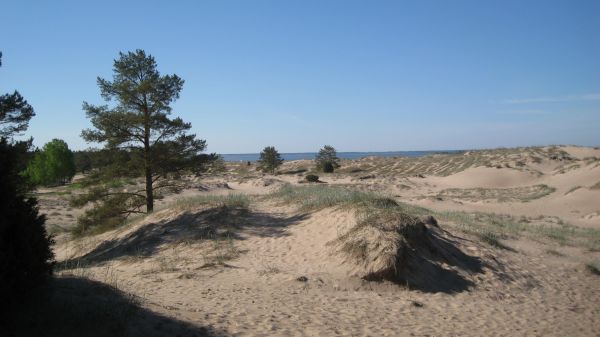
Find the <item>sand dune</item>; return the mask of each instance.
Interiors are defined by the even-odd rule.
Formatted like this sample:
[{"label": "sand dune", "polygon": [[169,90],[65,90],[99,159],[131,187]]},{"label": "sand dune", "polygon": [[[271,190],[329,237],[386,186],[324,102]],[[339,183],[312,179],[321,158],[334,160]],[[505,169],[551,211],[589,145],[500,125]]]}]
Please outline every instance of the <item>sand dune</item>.
[{"label": "sand dune", "polygon": [[[345,162],[337,174],[319,174],[326,184],[307,185],[297,183],[311,168],[308,161],[285,163],[282,172],[305,168],[307,172],[264,175],[234,163],[227,172],[195,183],[182,194],[166,197],[154,214],[138,219],[121,228],[98,235],[76,239],[60,233],[56,250],[64,275],[81,275],[105,283],[108,275],[125,292],[138,295],[145,310],[220,334],[236,336],[413,336],[437,335],[450,336],[596,336],[600,334],[600,285],[598,276],[589,271],[586,264],[600,259],[600,191],[595,185],[600,179],[600,166],[594,157],[599,150],[565,147],[558,148],[489,150],[464,154],[410,159],[371,158]],[[398,261],[398,277],[370,279],[357,262],[340,252],[339,240],[361,224],[360,209],[343,204],[336,192],[310,204],[311,194],[291,200],[273,193],[286,183],[315,192],[334,189],[379,192],[383,201],[416,216],[434,215],[440,226],[427,229],[435,244],[410,243],[407,255]],[[226,203],[230,194],[242,194],[249,201],[247,206]],[[400,276],[421,272],[405,284]],[[377,251],[375,239],[369,239],[369,252]],[[400,263],[415,256],[420,263]],[[145,333],[160,335],[160,331],[149,328]]]}]

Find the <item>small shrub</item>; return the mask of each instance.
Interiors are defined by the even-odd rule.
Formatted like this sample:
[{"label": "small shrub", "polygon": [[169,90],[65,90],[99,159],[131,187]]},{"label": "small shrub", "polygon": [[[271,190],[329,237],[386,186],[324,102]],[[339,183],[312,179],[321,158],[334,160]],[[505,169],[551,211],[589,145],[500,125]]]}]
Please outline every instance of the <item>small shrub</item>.
[{"label": "small shrub", "polygon": [[334,169],[334,165],[330,162],[327,162],[323,164],[322,169],[324,173],[333,173],[335,168]]},{"label": "small shrub", "polygon": [[479,235],[480,239],[492,246],[503,249],[509,249],[510,251],[510,248],[502,243],[498,234],[495,233],[490,231],[483,231],[477,234]]},{"label": "small shrub", "polygon": [[308,182],[318,182],[319,180],[319,176],[312,174],[310,174],[306,176],[305,179]]},{"label": "small shrub", "polygon": [[590,262],[586,264],[586,270],[591,273],[596,275],[600,276],[600,264],[599,264],[596,262]]}]

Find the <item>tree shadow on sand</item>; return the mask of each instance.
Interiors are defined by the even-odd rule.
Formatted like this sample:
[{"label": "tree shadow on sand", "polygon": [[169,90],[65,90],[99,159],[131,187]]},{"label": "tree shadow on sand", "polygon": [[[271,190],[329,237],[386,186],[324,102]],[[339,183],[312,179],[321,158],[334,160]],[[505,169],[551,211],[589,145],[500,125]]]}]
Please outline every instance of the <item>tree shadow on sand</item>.
[{"label": "tree shadow on sand", "polygon": [[305,219],[309,215],[303,214],[291,216],[281,216],[265,213],[253,212],[245,208],[241,208],[225,206],[220,206],[196,212],[186,212],[173,219],[160,221],[144,225],[121,237],[105,241],[91,251],[76,260],[68,260],[61,263],[65,268],[81,262],[90,265],[101,263],[113,259],[129,256],[145,257],[150,256],[157,252],[162,245],[171,243],[192,242],[203,240],[227,239],[244,240],[247,236],[278,237],[288,235],[286,228]]},{"label": "tree shadow on sand", "polygon": [[198,326],[156,313],[141,306],[138,299],[106,284],[84,278],[66,277],[55,277],[47,285],[31,293],[19,303],[18,307],[12,308],[8,315],[4,315],[0,321],[0,335],[8,337],[17,336],[77,337],[86,336],[92,337],[147,336],[179,336],[183,337],[218,336],[225,336],[225,333],[204,327]]}]

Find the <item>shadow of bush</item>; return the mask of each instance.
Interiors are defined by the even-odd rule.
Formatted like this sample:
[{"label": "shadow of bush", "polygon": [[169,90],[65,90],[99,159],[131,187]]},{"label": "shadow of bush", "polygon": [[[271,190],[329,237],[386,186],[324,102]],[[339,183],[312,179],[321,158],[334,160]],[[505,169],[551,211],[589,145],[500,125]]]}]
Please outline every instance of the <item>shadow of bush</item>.
[{"label": "shadow of bush", "polygon": [[0,336],[10,337],[14,336],[77,337],[163,336],[197,337],[202,336],[222,336],[226,334],[202,326],[198,326],[153,312],[141,306],[139,299],[106,284],[82,278],[68,277],[55,277],[44,287],[29,294],[28,298],[23,298],[18,307],[11,308],[11,312],[3,316],[0,322]]}]

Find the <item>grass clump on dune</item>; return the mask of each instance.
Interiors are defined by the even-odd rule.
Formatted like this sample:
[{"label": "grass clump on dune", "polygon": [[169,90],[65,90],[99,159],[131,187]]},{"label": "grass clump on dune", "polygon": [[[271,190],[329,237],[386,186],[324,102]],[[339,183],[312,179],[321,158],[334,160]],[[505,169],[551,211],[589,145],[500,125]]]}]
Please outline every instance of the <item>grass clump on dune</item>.
[{"label": "grass clump on dune", "polygon": [[510,215],[474,212],[448,211],[450,212],[438,212],[434,214],[438,218],[458,225],[461,230],[468,233],[474,234],[495,247],[494,239],[503,238],[501,239],[511,238],[515,239],[524,236],[538,240],[550,240],[561,245],[567,245],[588,247],[587,248],[592,251],[600,250],[600,230],[591,228],[582,228],[567,223],[555,217],[522,218],[518,219]]},{"label": "grass clump on dune", "polygon": [[357,224],[346,233],[337,238],[333,243],[345,257],[347,261],[355,263],[357,267],[357,274],[363,277],[378,278],[395,278],[401,268],[398,264],[406,260],[409,248],[414,241],[425,234],[426,229],[423,223],[417,218],[401,212],[386,211],[382,212],[369,213],[363,212],[359,217]]},{"label": "grass clump on dune", "polygon": [[331,207],[350,207],[356,212],[357,224],[329,243],[351,268],[355,275],[366,280],[380,281],[384,280],[428,291],[437,291],[452,292],[465,290],[472,284],[468,279],[470,274],[481,271],[480,261],[461,252],[454,242],[448,240],[444,231],[439,228],[435,219],[431,216],[423,217],[432,213],[426,209],[399,203],[392,199],[375,193],[358,191],[347,188],[323,186],[309,186],[303,187],[285,186],[269,196],[280,199],[287,203],[297,204],[301,210],[315,210]]},{"label": "grass clump on dune", "polygon": [[203,195],[178,199],[172,204],[164,208],[174,208],[186,210],[205,205],[214,206],[226,206],[232,208],[248,208],[250,204],[250,199],[247,195],[231,193],[226,195]]},{"label": "grass clump on dune", "polygon": [[600,276],[600,263],[596,262],[598,261],[595,261],[587,263],[586,264],[585,266],[587,271],[593,274]]},{"label": "grass clump on dune", "polygon": [[552,187],[542,184],[539,185],[508,188],[470,188],[466,189],[454,188],[446,189],[441,191],[437,196],[469,201],[494,200],[501,202],[527,202],[538,199],[553,193],[556,189]]},{"label": "grass clump on dune", "polygon": [[318,210],[330,207],[356,207],[360,209],[388,209],[401,210],[407,213],[417,215],[424,215],[432,213],[427,209],[398,202],[391,198],[386,196],[371,192],[365,192],[349,188],[339,187],[334,187],[323,185],[299,186],[285,185],[268,196],[271,198],[280,200],[286,203],[298,205],[301,210],[306,211]]},{"label": "grass clump on dune", "polygon": [[473,274],[482,272],[482,262],[479,258],[463,253],[455,240],[439,227],[434,217],[420,217],[406,213],[400,206],[394,207],[375,207],[359,209],[356,225],[330,243],[344,259],[345,263],[352,265],[353,274],[366,280],[378,281],[385,280],[412,288],[430,292],[446,292],[450,293],[463,291],[474,285],[471,278]]},{"label": "grass clump on dune", "polygon": [[447,211],[436,212],[428,209],[399,202],[391,198],[372,192],[365,192],[343,187],[335,187],[324,185],[298,186],[285,185],[268,196],[286,203],[297,205],[301,210],[308,211],[318,210],[330,207],[345,207],[354,208],[362,212],[371,212],[375,213],[388,212],[399,212],[415,216],[433,215],[438,219],[457,225],[462,231],[477,236],[485,242],[493,246],[502,248],[507,247],[499,240],[520,238],[522,235],[537,239],[551,240],[562,245],[585,246],[592,251],[600,250],[600,230],[585,228],[580,228],[551,217],[544,217],[540,219],[519,219],[509,215],[477,212]]}]

